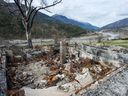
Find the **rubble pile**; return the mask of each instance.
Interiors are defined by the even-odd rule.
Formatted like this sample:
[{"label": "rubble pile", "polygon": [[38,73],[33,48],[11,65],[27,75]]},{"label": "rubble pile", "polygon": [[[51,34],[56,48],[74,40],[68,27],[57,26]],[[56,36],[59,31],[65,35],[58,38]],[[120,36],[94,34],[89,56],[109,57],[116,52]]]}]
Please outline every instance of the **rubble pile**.
[{"label": "rubble pile", "polygon": [[86,58],[87,59],[80,58],[82,59],[78,59],[80,60],[75,62],[74,61],[71,63],[71,67],[69,73],[70,73],[74,74],[71,76],[75,75],[72,82],[69,82],[67,85],[67,83],[58,87],[61,87],[59,88],[65,91],[71,91],[76,90],[76,91],[84,87],[89,84],[94,82],[105,77],[106,74],[112,70],[112,68],[109,68],[100,64],[100,63],[93,60]]},{"label": "rubble pile", "polygon": [[6,49],[6,55],[7,61],[6,59],[7,67],[7,77],[9,92],[11,94],[15,94],[13,93],[20,94],[24,94],[24,91],[22,90],[16,90],[25,86],[29,87],[33,89],[40,89],[47,88],[55,86],[57,86],[58,90],[62,91],[63,92],[73,92],[73,91],[77,92],[83,88],[89,87],[90,85],[91,84],[99,80],[103,79],[106,75],[110,74],[113,70],[117,69],[118,67],[109,66],[104,64],[103,64],[95,59],[83,58],[77,54],[78,53],[77,51],[76,54],[71,53],[66,55],[66,60],[64,64],[61,64],[60,59],[60,54],[58,50],[54,50],[50,48],[44,48],[36,47],[33,49],[16,49],[12,48]]},{"label": "rubble pile", "polygon": [[[22,64],[16,63],[13,64],[18,64],[18,66],[11,66],[10,70],[8,72],[10,79],[11,85],[9,85],[13,88],[20,88],[24,86],[27,86],[35,89],[46,88],[54,86],[58,86],[58,89],[63,91],[66,92],[71,92],[75,90],[78,90],[83,87],[91,83],[104,77],[108,72],[112,70],[112,69],[113,68],[104,66],[98,62],[95,61],[87,58],[86,59],[82,58],[79,58],[77,61],[76,58],[74,56],[66,59],[67,63],[63,64],[64,65],[60,64],[59,56],[58,52],[56,55],[51,54],[50,51],[48,51],[44,53],[44,51],[38,51],[29,51],[25,53],[29,54],[28,53],[32,56],[28,64],[27,64],[23,62],[19,62]],[[33,54],[35,55],[32,55]]]},{"label": "rubble pile", "polygon": [[[37,58],[41,55],[37,54],[39,55],[35,57],[33,56],[31,56],[31,58],[25,58],[27,57],[27,53],[25,53],[23,49],[15,46],[14,45],[6,46],[2,45],[1,47],[0,45],[0,77],[1,75],[0,82],[0,93],[2,96],[6,95],[13,96],[24,96],[25,92],[20,90],[19,89],[23,86],[27,84],[32,82],[33,80],[33,78],[31,72],[26,74],[25,72],[22,74],[22,70],[20,70],[21,72],[17,71],[20,69],[18,68],[24,68],[22,67],[30,62],[36,61],[33,58]],[[37,49],[33,49],[36,50],[37,52]],[[19,74],[20,72],[21,74]],[[8,89],[8,93],[7,91]],[[27,82],[28,81],[30,82]]]},{"label": "rubble pile", "polygon": [[82,96],[128,96],[128,81],[127,83],[128,79],[128,74],[127,76],[128,72],[128,68],[127,70],[128,67],[126,67],[126,68],[114,75],[108,79],[104,82],[100,83],[96,88],[88,90],[81,95]]}]

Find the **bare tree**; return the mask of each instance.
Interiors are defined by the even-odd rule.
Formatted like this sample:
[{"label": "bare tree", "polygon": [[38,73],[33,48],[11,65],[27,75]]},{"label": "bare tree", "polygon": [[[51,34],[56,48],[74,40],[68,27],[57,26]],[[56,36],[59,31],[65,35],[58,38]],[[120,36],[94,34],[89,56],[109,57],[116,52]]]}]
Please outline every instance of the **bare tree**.
[{"label": "bare tree", "polygon": [[47,1],[45,0],[41,0],[41,6],[36,6],[36,7],[32,5],[34,1],[35,0],[14,0],[15,3],[18,8],[18,10],[21,14],[22,16],[21,15],[22,19],[22,22],[25,29],[26,37],[26,38],[28,42],[28,47],[31,48],[33,47],[32,42],[31,34],[31,30],[34,20],[35,17],[38,12],[38,11],[43,9],[47,11],[48,11],[47,8],[54,6],[60,3],[61,3],[62,0],[55,0],[51,3],[53,4],[47,4]]}]

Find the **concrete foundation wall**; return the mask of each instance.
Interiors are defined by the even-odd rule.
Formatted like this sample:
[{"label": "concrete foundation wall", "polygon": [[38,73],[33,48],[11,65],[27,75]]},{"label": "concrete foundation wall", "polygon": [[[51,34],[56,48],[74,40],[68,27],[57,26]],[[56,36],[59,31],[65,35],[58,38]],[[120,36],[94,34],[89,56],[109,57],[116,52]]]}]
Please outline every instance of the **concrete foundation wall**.
[{"label": "concrete foundation wall", "polygon": [[6,74],[6,68],[5,59],[6,61],[5,56],[1,56],[0,59],[1,59],[0,62],[1,60],[0,64],[1,62],[0,67],[0,96],[7,96],[7,87]]},{"label": "concrete foundation wall", "polygon": [[104,62],[102,63],[107,63],[114,66],[119,67],[122,65],[120,64],[127,64],[128,62],[128,50],[123,49],[125,50],[118,50],[114,51],[114,48],[104,47],[97,47],[87,46],[83,46],[81,49],[81,57],[87,58],[85,57],[87,57],[91,59],[93,59],[97,61]]}]

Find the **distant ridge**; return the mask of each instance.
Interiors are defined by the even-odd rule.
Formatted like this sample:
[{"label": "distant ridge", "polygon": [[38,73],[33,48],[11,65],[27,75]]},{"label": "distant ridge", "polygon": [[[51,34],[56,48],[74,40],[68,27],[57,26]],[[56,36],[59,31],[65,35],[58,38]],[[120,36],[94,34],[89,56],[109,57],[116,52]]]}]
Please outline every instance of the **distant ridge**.
[{"label": "distant ridge", "polygon": [[65,16],[56,14],[56,15],[51,16],[56,19],[57,20],[58,20],[67,24],[70,24],[80,26],[80,27],[85,29],[92,30],[94,31],[99,29],[99,27],[97,27],[93,25],[92,25],[89,23],[80,22],[72,19],[70,19]]},{"label": "distant ridge", "polygon": [[125,27],[128,27],[128,18],[124,18],[126,19],[119,20],[115,22],[109,24],[102,27],[101,29],[117,29]]}]

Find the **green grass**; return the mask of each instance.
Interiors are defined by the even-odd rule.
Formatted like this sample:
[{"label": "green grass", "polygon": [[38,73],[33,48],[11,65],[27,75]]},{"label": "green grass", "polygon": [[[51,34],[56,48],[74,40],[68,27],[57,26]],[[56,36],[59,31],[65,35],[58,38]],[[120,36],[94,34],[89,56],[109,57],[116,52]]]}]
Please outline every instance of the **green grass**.
[{"label": "green grass", "polygon": [[123,47],[128,48],[128,40],[113,40],[109,41],[106,41],[98,43],[96,42],[92,42],[91,44],[87,43],[87,45],[94,45],[107,46],[113,46],[111,45],[119,46]]}]

